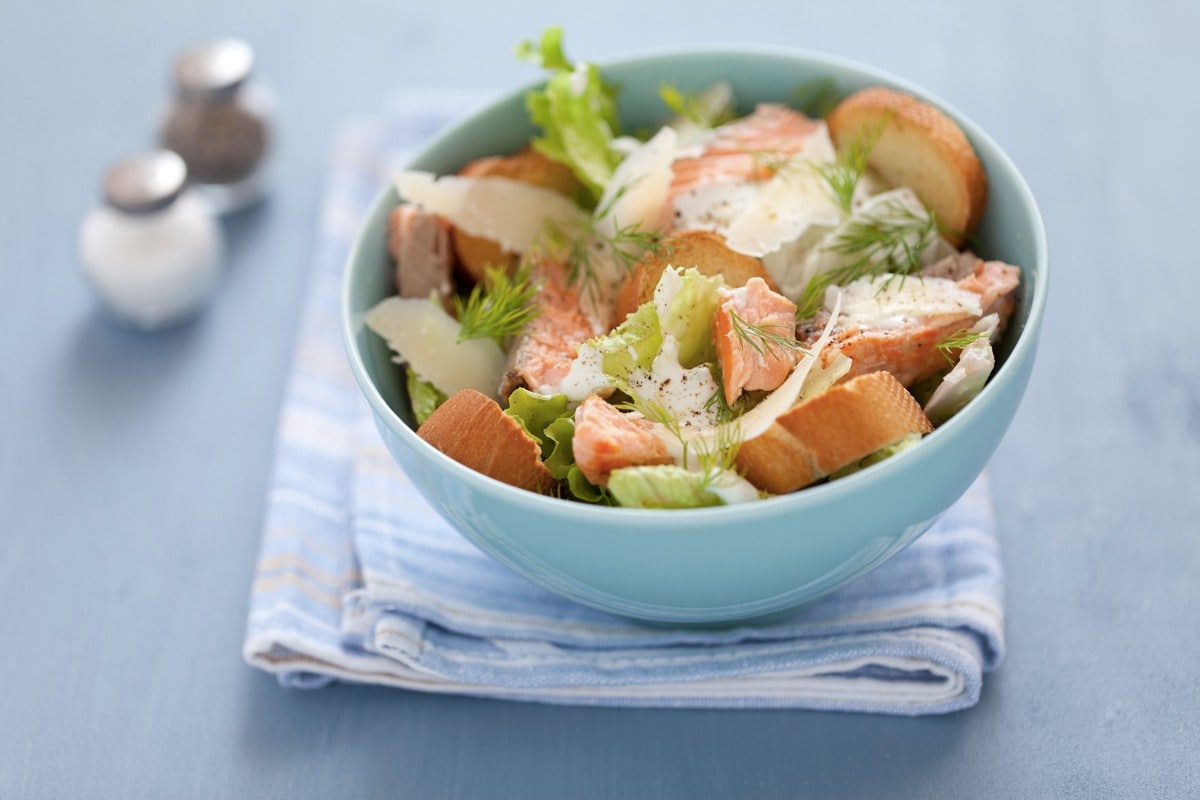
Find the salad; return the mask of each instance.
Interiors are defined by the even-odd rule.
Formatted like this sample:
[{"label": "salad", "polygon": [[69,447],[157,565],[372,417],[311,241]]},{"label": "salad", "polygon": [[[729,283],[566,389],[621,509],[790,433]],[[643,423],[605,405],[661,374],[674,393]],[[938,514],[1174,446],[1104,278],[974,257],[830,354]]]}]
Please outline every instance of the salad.
[{"label": "salad", "polygon": [[368,311],[366,325],[387,341],[403,369],[418,436],[467,466],[513,485],[574,500],[633,507],[679,508],[747,502],[835,479],[910,447],[971,401],[994,370],[993,348],[1013,311],[1020,268],[979,258],[965,247],[985,208],[987,176],[961,130],[935,107],[881,86],[839,99],[768,103],[742,109],[727,83],[691,95],[663,84],[663,125],[638,135],[621,130],[618,91],[594,64],[568,60],[557,28],[518,50],[548,72],[546,83],[525,98],[537,136],[521,151],[476,159],[451,176],[406,170],[394,178],[400,203],[391,213],[388,245],[395,264],[397,292]]}]

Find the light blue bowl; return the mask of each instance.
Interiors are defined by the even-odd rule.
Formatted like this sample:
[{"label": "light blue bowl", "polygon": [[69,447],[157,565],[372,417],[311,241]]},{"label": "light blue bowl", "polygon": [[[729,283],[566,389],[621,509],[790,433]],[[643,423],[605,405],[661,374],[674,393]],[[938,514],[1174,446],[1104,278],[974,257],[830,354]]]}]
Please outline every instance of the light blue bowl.
[{"label": "light blue bowl", "polygon": [[[763,616],[804,605],[874,568],[922,534],[974,481],[1004,436],[1027,386],[1047,297],[1048,253],[1042,221],[1029,188],[1010,160],[985,133],[935,96],[880,70],[820,54],[755,47],[702,49],[654,54],[603,64],[605,75],[621,86],[619,106],[627,130],[653,126],[664,118],[658,88],[664,81],[695,91],[721,78],[730,82],[743,111],[762,101],[787,101],[797,87],[815,79],[832,78],[840,96],[869,85],[889,85],[934,102],[962,126],[982,160],[989,179],[988,205],[979,233],[979,254],[1023,267],[1019,304],[998,356],[999,367],[984,391],[965,409],[915,447],[844,479],[760,502],[694,510],[643,510],[593,507],[518,490],[463,467],[416,437],[401,374],[383,342],[363,327],[364,312],[392,291],[386,240],[387,215],[398,199],[390,188],[378,198],[361,231],[347,265],[342,304],[343,332],[351,366],[389,450],[431,504],[478,547],[534,582],[574,600],[626,616],[657,621],[712,624]],[[453,172],[471,158],[516,150],[533,135],[523,104],[524,89],[511,94],[441,134],[410,166],[440,174]]]}]

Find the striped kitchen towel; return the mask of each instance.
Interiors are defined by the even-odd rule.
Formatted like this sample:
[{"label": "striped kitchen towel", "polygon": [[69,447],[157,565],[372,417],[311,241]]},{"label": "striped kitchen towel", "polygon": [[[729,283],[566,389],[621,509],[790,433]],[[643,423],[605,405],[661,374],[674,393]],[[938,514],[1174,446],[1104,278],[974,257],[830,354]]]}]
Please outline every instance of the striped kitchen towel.
[{"label": "striped kitchen towel", "polygon": [[346,363],[339,332],[338,305],[342,266],[357,226],[375,195],[429,136],[483,99],[471,94],[404,92],[380,118],[349,123],[340,130],[332,155],[315,257],[283,407],[244,645],[244,657],[291,687],[320,687],[335,679],[439,692],[573,704],[679,707],[781,707],[909,714],[941,713],[969,707],[979,699],[984,673],[997,665],[1004,651],[1002,575],[989,488],[982,478],[924,536],[880,567],[803,611],[771,623],[712,630],[647,626],[573,603],[527,582],[475,549],[426,505],[383,446]]}]

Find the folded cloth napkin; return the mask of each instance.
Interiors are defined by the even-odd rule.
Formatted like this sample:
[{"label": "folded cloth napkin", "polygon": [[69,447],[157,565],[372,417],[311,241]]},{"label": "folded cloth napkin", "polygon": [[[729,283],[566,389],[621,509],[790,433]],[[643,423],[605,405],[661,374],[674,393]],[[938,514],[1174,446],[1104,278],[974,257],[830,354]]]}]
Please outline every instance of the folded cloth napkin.
[{"label": "folded cloth napkin", "polygon": [[712,630],[645,625],[585,607],[541,589],[476,550],[429,507],[386,452],[345,362],[338,326],[338,300],[343,261],[364,210],[390,177],[432,133],[479,101],[477,96],[405,92],[382,118],[346,124],[336,138],[310,283],[282,411],[243,656],[290,687],[320,687],[334,679],[500,698],[577,704],[680,707],[783,707],[909,714],[948,712],[973,705],[980,696],[983,673],[997,666],[1003,651],[1002,577],[989,489],[983,478],[923,536],[885,564],[814,605],[772,623]]}]

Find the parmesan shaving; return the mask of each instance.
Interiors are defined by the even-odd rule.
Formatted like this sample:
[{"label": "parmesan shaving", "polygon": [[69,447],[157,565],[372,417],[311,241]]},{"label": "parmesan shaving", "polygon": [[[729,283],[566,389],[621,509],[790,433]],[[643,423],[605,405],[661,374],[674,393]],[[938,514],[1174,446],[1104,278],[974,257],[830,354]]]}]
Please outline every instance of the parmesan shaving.
[{"label": "parmesan shaving", "polygon": [[478,177],[446,176],[439,178],[428,172],[405,171],[396,175],[395,186],[401,197],[441,216],[466,233],[495,241],[504,249],[519,254],[529,250],[542,235],[547,222],[570,231],[586,223],[587,215],[568,198],[550,189],[499,176]]},{"label": "parmesan shaving", "polygon": [[505,354],[493,340],[485,338],[457,342],[460,324],[440,306],[427,299],[390,296],[367,311],[364,321],[368,328],[386,340],[388,345],[397,355],[393,360],[397,363],[408,363],[415,373],[449,397],[461,389],[474,389],[494,399],[498,398],[498,387],[505,364]]}]

